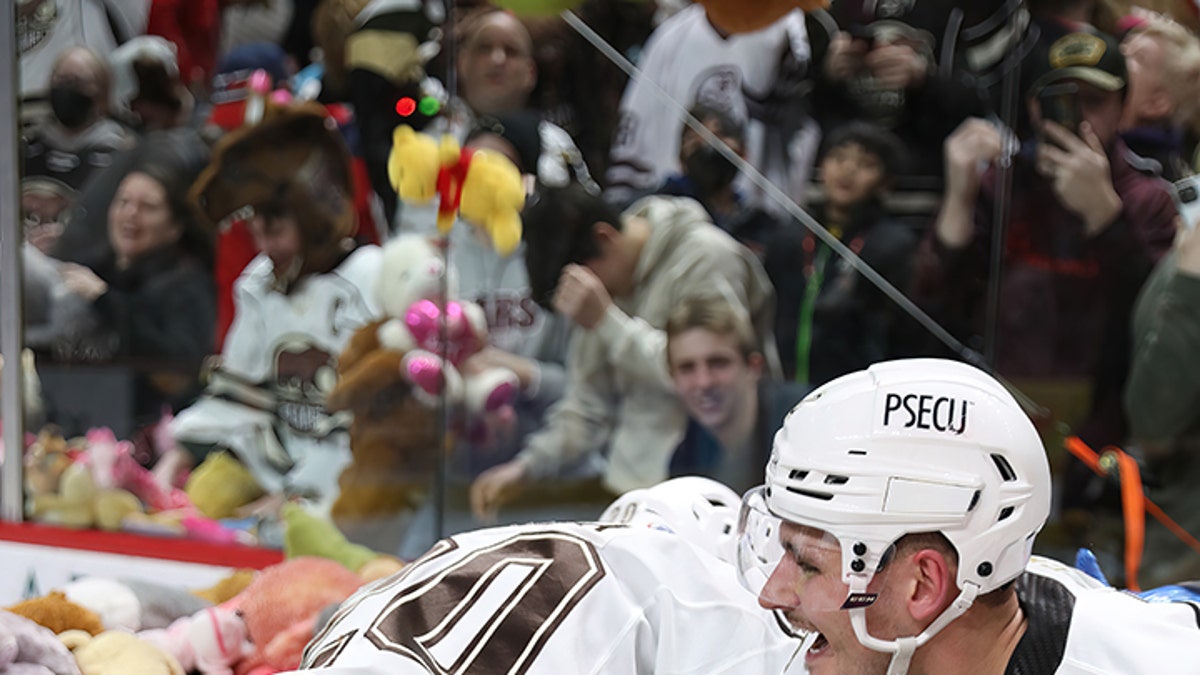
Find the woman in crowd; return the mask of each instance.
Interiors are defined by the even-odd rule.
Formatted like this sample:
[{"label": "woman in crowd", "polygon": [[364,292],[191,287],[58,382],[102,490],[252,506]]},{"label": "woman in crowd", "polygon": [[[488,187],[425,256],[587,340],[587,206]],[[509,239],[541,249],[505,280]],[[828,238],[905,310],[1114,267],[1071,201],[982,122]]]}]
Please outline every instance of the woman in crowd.
[{"label": "woman in crowd", "polygon": [[[60,359],[98,362],[136,359],[137,371],[150,376],[149,388],[139,384],[139,412],[154,415],[162,403],[176,403],[193,391],[199,362],[213,350],[215,303],[211,269],[212,250],[208,237],[195,224],[184,200],[193,172],[149,153],[123,178],[108,209],[108,244],[82,264],[63,262],[59,267],[65,297],[57,309],[63,331],[53,350]],[[163,372],[180,373],[184,379],[163,377]]]}]

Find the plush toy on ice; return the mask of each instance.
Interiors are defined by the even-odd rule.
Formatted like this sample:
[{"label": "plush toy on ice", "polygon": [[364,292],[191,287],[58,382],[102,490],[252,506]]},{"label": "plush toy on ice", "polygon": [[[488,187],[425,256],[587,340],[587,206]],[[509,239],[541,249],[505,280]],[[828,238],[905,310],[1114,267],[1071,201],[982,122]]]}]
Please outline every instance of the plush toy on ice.
[{"label": "plush toy on ice", "polygon": [[221,607],[207,607],[192,615],[178,619],[166,628],[139,632],[138,637],[174,657],[187,672],[197,672],[203,675],[232,675],[234,665],[253,654],[255,649],[249,640],[248,628],[241,615],[232,609]]},{"label": "plush toy on ice", "polygon": [[28,675],[79,675],[80,671],[72,655],[51,630],[19,615],[0,610],[0,673],[24,673]]}]

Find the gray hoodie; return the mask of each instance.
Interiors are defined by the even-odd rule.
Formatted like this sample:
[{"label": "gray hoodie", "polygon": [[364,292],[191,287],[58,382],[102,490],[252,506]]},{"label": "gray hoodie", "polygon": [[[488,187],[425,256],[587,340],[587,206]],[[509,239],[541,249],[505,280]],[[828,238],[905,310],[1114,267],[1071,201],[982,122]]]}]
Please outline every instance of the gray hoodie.
[{"label": "gray hoodie", "polygon": [[566,394],[551,412],[546,427],[529,438],[520,456],[533,478],[549,477],[590,453],[608,453],[603,485],[616,494],[665,480],[671,454],[682,438],[688,415],[673,391],[666,364],[664,328],[670,314],[684,299],[700,296],[720,296],[747,310],[772,377],[779,374],[779,363],[772,332],[775,293],[756,256],[710,222],[705,210],[691,199],[650,197],[634,203],[623,216],[640,216],[650,224],[651,232],[635,268],[634,291],[627,297],[617,298],[600,324],[592,331],[577,330],[569,352]]}]

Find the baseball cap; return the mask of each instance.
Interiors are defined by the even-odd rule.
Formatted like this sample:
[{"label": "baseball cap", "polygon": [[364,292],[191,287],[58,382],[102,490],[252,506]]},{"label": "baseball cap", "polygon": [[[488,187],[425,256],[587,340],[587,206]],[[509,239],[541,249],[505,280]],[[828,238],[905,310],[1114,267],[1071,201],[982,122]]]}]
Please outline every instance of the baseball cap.
[{"label": "baseball cap", "polygon": [[1080,80],[1106,91],[1119,91],[1127,86],[1127,69],[1125,59],[1115,38],[1097,31],[1080,31],[1066,34],[1053,42],[1045,53],[1045,58],[1040,65],[1042,70],[1031,88],[1031,94],[1035,94],[1048,84],[1069,79]]}]

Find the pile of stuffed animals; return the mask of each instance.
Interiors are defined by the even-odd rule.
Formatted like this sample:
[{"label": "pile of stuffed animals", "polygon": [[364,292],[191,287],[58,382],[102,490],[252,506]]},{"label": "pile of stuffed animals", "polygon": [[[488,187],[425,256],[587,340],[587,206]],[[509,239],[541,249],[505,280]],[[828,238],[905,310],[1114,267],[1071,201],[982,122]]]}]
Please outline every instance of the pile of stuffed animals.
[{"label": "pile of stuffed animals", "polygon": [[[219,543],[255,544],[253,522],[232,520],[233,510],[228,507],[230,491],[240,493],[231,501],[245,503],[263,494],[237,462],[224,467],[217,458],[204,471],[223,471],[222,481],[201,481],[181,486],[165,485],[135,459],[131,441],[117,439],[109,428],[93,428],[83,437],[67,439],[48,426],[25,449],[26,516],[32,521],[75,529],[94,528],[188,538]],[[223,485],[220,493],[207,486]],[[170,442],[163,437],[156,444]]]},{"label": "pile of stuffed animals", "polygon": [[0,610],[0,673],[51,675],[172,675],[196,672],[205,675],[263,675],[298,668],[304,647],[336,607],[364,584],[398,572],[403,566],[398,560],[349,543],[325,523],[298,508],[288,513],[287,560],[262,570],[238,570],[212,587],[193,591],[140,581],[85,576],[45,595]]}]

